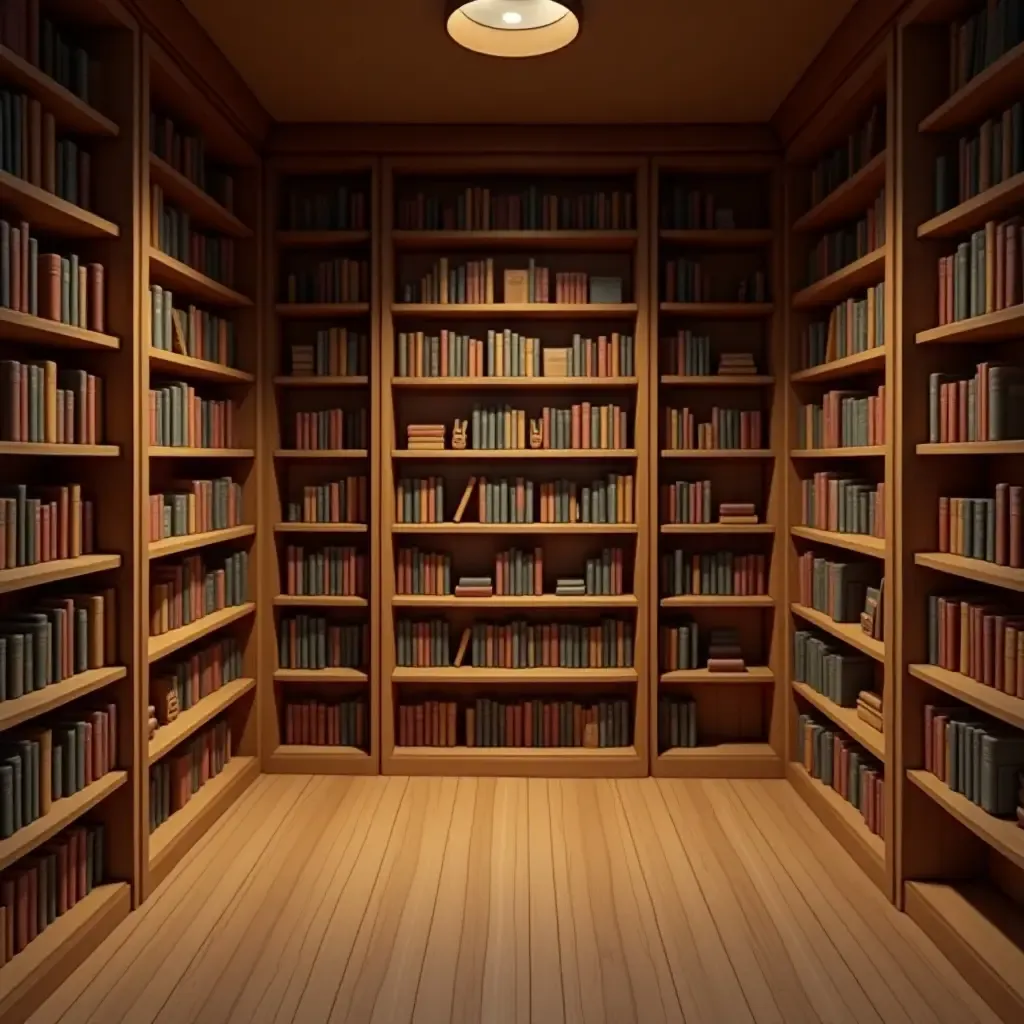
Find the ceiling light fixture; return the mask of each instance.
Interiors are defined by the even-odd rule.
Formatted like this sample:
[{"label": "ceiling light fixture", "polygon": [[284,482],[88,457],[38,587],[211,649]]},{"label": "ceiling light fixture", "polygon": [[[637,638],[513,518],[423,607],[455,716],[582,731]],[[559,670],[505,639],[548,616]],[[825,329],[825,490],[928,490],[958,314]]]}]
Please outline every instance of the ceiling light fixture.
[{"label": "ceiling light fixture", "polygon": [[466,48],[487,55],[503,57],[526,57],[542,55],[563,48],[573,41],[580,31],[582,16],[582,0],[447,0],[447,31],[454,41]]}]

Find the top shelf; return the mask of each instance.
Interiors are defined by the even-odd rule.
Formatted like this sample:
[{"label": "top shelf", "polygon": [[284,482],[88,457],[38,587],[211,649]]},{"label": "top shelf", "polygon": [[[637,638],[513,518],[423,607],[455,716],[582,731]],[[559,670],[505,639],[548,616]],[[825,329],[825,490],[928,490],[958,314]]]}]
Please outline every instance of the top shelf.
[{"label": "top shelf", "polygon": [[871,204],[886,180],[886,151],[882,150],[862,168],[794,222],[793,232],[804,232],[817,231],[838,224],[863,211]]},{"label": "top shelf", "polygon": [[463,230],[448,231],[429,230],[393,230],[391,236],[394,248],[403,250],[468,249],[520,250],[525,249],[608,251],[632,251],[638,242],[639,232],[635,230]]}]

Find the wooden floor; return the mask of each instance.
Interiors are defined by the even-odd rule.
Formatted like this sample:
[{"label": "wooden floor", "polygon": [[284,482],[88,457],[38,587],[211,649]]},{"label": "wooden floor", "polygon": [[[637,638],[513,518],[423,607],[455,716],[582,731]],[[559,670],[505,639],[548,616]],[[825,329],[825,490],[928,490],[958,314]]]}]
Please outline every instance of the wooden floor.
[{"label": "wooden floor", "polygon": [[32,1022],[251,1024],[262,1022],[463,1022],[467,1024],[590,1022],[713,1022],[967,1024],[996,1020],[910,920],[892,909],[784,782],[353,779],[262,776],[161,886],[32,1018]]}]

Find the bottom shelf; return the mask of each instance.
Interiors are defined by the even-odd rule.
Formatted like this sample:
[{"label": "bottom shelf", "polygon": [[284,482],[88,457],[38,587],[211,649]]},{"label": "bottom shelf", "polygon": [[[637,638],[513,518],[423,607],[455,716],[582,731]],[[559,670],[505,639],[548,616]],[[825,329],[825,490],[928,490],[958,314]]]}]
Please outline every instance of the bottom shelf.
[{"label": "bottom shelf", "polygon": [[658,777],[673,778],[729,778],[744,779],[781,778],[784,774],[784,764],[769,743],[738,742],[688,748],[672,748],[660,754],[655,761],[653,774]]},{"label": "bottom shelf", "polygon": [[154,890],[195,843],[257,777],[261,768],[257,757],[235,756],[225,766],[221,773],[206,783],[181,810],[175,812],[149,836],[149,880],[146,897]]},{"label": "bottom shelf", "polygon": [[830,787],[812,777],[802,765],[791,761],[787,767],[786,776],[801,797],[810,807],[836,839],[840,842],[871,880],[887,895],[889,890],[884,840],[870,831],[858,810]]},{"label": "bottom shelf", "polygon": [[1024,913],[994,887],[985,882],[940,883],[930,882],[907,882],[905,888],[905,910],[967,981],[1005,1022],[1024,1020]]},{"label": "bottom shelf", "polygon": [[18,955],[0,970],[0,1019],[6,1024],[22,1024],[117,926],[131,911],[131,892],[128,883],[111,883],[97,887],[70,910],[56,920]]},{"label": "bottom shelf", "polygon": [[483,748],[463,747],[395,747],[392,753],[384,758],[383,770],[385,774],[401,775],[547,777],[583,777],[592,778],[639,777],[647,774],[647,763],[633,746],[598,748],[579,747],[549,748]]},{"label": "bottom shelf", "polygon": [[339,747],[316,745],[297,745],[281,744],[270,753],[263,767],[267,774],[377,775],[376,757],[356,747]]}]

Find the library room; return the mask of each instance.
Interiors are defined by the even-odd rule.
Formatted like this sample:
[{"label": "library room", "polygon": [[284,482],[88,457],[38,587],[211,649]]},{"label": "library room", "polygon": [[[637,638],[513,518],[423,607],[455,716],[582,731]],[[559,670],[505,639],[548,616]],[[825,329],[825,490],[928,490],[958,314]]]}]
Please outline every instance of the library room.
[{"label": "library room", "polygon": [[0,0],[0,1024],[1023,1024],[1024,975],[1024,0],[150,0]]}]

